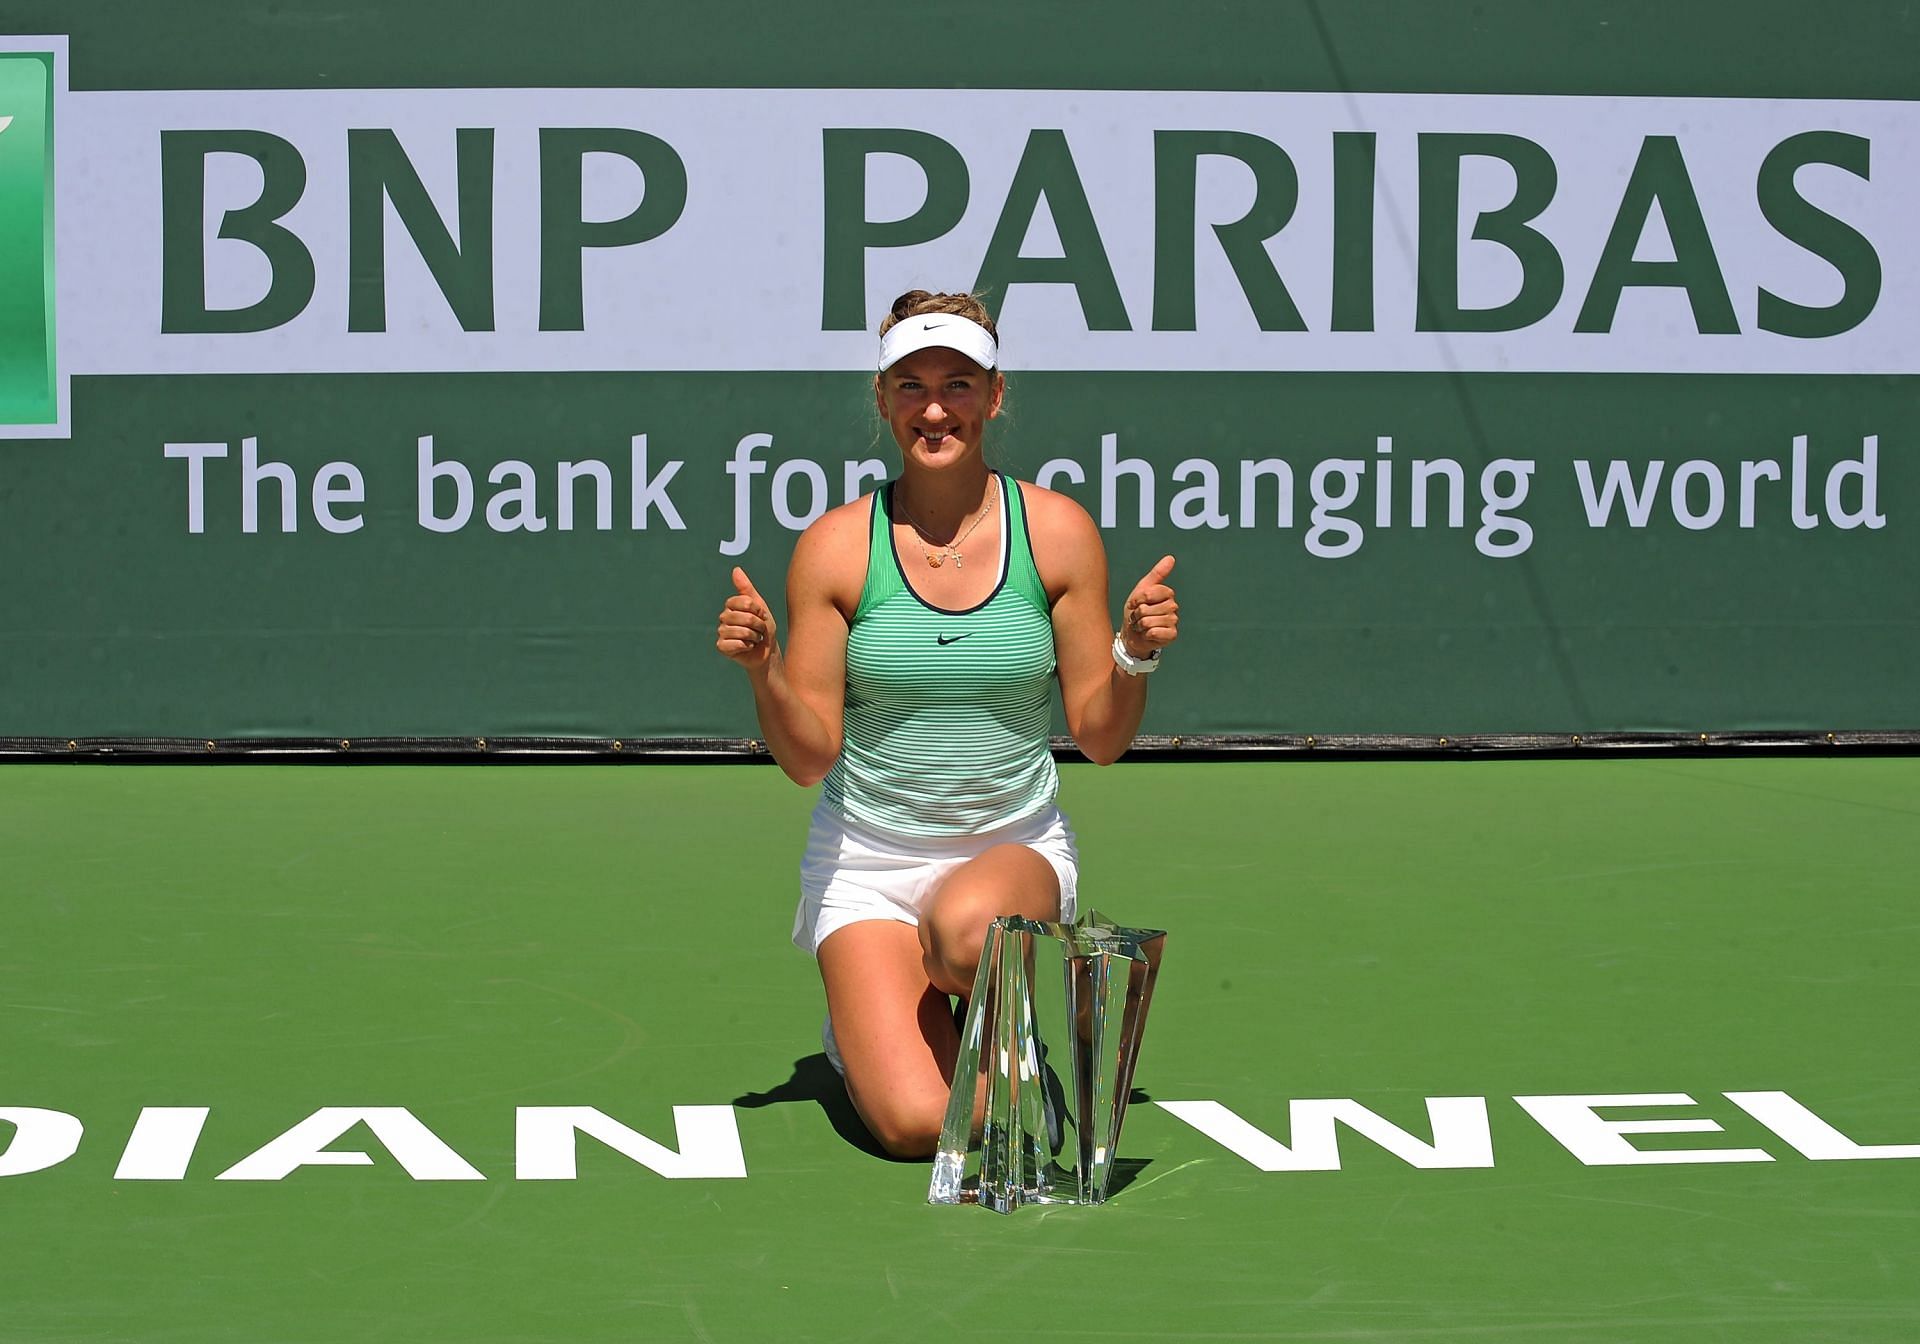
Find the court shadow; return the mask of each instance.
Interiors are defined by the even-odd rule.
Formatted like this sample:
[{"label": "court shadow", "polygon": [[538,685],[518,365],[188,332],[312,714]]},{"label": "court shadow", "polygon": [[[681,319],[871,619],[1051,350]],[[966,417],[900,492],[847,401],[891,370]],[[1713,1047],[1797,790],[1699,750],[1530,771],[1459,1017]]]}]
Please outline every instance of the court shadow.
[{"label": "court shadow", "polygon": [[1152,1163],[1152,1159],[1133,1159],[1116,1157],[1113,1161],[1111,1174],[1109,1178],[1108,1198],[1112,1199],[1126,1190],[1144,1171]]},{"label": "court shadow", "polygon": [[834,1130],[844,1141],[864,1153],[884,1160],[911,1163],[910,1159],[898,1159],[887,1153],[869,1132],[849,1099],[844,1082],[828,1061],[824,1052],[795,1059],[791,1076],[783,1083],[769,1090],[748,1092],[733,1099],[732,1105],[745,1109],[757,1109],[772,1105],[810,1102],[819,1106]]},{"label": "court shadow", "polygon": [[[1117,1157],[1113,1159],[1108,1191],[1109,1200],[1118,1195],[1138,1179],[1147,1167],[1151,1165],[1153,1159]],[[1141,1088],[1135,1087],[1128,1092],[1128,1107],[1152,1101],[1151,1096]]]},{"label": "court shadow", "polygon": [[[767,1091],[750,1091],[734,1098],[731,1104],[742,1109],[758,1109],[777,1104],[812,1103],[820,1107],[837,1135],[851,1146],[868,1155],[904,1165],[924,1163],[925,1159],[897,1158],[887,1153],[870,1134],[847,1096],[844,1082],[821,1052],[795,1059],[791,1076],[785,1082]],[[1108,1198],[1119,1195],[1151,1165],[1152,1159],[1114,1158]],[[1153,1100],[1143,1089],[1133,1088],[1129,1095],[1129,1105]]]}]

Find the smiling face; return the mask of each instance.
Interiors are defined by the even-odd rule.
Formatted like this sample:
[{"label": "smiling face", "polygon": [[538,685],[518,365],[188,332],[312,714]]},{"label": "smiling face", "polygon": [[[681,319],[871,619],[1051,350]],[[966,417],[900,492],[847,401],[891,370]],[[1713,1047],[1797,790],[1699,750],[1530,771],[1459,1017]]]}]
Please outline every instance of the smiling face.
[{"label": "smiling face", "polygon": [[900,359],[876,378],[876,403],[907,463],[939,468],[978,454],[987,422],[999,414],[1004,394],[1004,378],[954,350],[931,346]]}]

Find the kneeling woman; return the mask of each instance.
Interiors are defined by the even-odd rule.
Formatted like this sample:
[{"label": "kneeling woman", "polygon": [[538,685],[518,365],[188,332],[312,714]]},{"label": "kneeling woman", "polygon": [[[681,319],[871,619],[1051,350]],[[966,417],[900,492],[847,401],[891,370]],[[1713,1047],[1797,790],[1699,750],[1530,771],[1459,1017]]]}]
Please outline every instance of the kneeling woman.
[{"label": "kneeling woman", "polygon": [[823,1039],[865,1124],[891,1154],[929,1156],[937,1144],[958,1044],[950,997],[970,992],[990,920],[1011,913],[1045,921],[1073,916],[1076,870],[1073,834],[1055,804],[1057,777],[1048,746],[1052,686],[1057,678],[1068,728],[1088,759],[1110,764],[1132,744],[1146,700],[1146,678],[1179,625],[1166,556],[1128,594],[1117,635],[1108,619],[1108,570],[1099,531],[1071,499],[989,469],[982,452],[987,426],[1000,412],[1005,390],[992,318],[972,296],[910,292],[882,323],[875,401],[903,456],[900,476],[873,494],[824,514],[798,539],[787,577],[788,642],[783,653],[770,608],[741,568],[719,619],[717,649],[747,671],[763,735],[782,770],[803,787],[826,781],[809,830],[794,941],[818,957],[830,1012]]}]

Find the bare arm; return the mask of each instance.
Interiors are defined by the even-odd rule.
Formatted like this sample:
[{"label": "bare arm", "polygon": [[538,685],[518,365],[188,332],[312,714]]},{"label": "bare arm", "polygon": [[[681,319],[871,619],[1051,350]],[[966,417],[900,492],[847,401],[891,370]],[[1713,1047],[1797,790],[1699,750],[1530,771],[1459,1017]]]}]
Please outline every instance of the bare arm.
[{"label": "bare arm", "polygon": [[[1123,673],[1111,654],[1115,628],[1109,621],[1106,558],[1098,530],[1083,509],[1066,498],[1029,487],[1037,559],[1051,599],[1058,671],[1068,729],[1082,753],[1097,764],[1110,764],[1126,752],[1136,735],[1147,700],[1147,678]],[[1174,564],[1167,556],[1131,590],[1124,606],[1120,637],[1132,656],[1145,659],[1177,638],[1178,608],[1171,588],[1164,582]]]},{"label": "bare arm", "polygon": [[758,721],[770,752],[789,778],[806,787],[821,781],[841,751],[848,621],[840,602],[846,560],[844,511],[838,509],[802,534],[788,572],[788,612],[792,628],[783,654],[771,612],[742,569],[734,569],[735,592],[721,612],[716,648],[746,671],[754,696]]}]

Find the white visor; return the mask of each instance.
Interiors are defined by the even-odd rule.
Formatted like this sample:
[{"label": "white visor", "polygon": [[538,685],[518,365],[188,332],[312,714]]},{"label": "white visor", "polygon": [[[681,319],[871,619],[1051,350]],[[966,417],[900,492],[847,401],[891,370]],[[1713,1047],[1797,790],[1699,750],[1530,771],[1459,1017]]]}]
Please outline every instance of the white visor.
[{"label": "white visor", "polygon": [[963,354],[985,369],[992,370],[997,363],[997,345],[993,337],[980,325],[965,317],[953,314],[934,313],[914,316],[898,321],[881,339],[878,369],[884,371],[906,356],[930,347],[948,348]]}]

